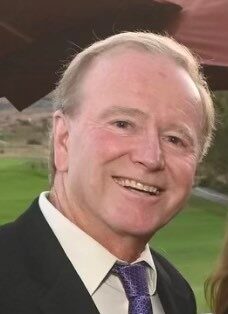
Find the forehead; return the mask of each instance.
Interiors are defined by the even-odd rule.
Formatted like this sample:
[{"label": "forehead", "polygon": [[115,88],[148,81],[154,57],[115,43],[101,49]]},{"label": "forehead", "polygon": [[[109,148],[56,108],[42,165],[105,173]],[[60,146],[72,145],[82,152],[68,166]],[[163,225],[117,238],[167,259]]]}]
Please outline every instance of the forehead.
[{"label": "forehead", "polygon": [[159,106],[160,103],[165,104],[169,107],[173,103],[177,110],[181,110],[185,103],[190,107],[194,106],[194,110],[199,110],[200,96],[198,91],[194,83],[188,73],[182,67],[178,65],[169,57],[152,53],[140,47],[117,47],[100,56],[95,59],[86,74],[82,84],[82,92],[83,98],[92,100],[93,106],[101,106],[101,103],[108,101],[107,106],[112,100],[117,105],[122,105],[133,104],[139,107],[143,101],[149,105],[151,111],[151,107]]},{"label": "forehead", "polygon": [[91,91],[93,94],[102,88],[103,92],[107,88],[111,88],[120,92],[122,90],[132,90],[136,91],[139,90],[140,84],[145,89],[148,84],[150,88],[155,90],[161,88],[171,95],[174,93],[173,85],[176,85],[175,91],[181,96],[188,98],[194,102],[199,101],[200,103],[200,95],[195,85],[190,76],[185,69],[180,66],[170,57],[162,55],[153,54],[142,47],[132,46],[134,47],[124,47],[116,47],[95,58],[89,68],[83,80],[84,89],[84,93],[87,94]]}]

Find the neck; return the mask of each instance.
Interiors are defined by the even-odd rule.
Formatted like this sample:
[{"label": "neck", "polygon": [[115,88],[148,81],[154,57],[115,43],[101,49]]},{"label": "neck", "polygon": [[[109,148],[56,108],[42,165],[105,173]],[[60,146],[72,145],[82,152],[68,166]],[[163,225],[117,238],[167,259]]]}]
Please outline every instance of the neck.
[{"label": "neck", "polygon": [[108,241],[107,242],[108,239],[102,243],[100,242],[108,251],[120,260],[130,263],[133,262],[138,259],[145,248],[145,243],[140,243],[135,240],[124,238],[118,239],[117,238],[115,242],[112,237],[112,240]]}]

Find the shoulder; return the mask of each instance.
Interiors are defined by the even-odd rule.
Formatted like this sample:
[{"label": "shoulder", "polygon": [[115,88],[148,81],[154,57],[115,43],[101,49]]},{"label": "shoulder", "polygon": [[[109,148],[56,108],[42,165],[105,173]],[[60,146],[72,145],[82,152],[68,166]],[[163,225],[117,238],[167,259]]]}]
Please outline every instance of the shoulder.
[{"label": "shoulder", "polygon": [[39,213],[38,200],[36,199],[28,209],[18,218],[15,221],[2,226],[0,226],[0,256],[1,254],[0,263],[0,276],[2,280],[8,276],[13,280],[13,276],[24,263],[25,258],[24,257],[28,251],[26,247],[28,242],[31,235],[32,230],[34,227],[33,220],[35,220],[35,216]]},{"label": "shoulder", "polygon": [[26,232],[32,218],[37,211],[39,212],[38,198],[33,201],[33,202],[25,212],[14,221],[0,226],[0,244],[1,248],[6,247],[10,247],[6,244],[10,242],[7,241],[14,242],[18,242],[18,237],[20,237],[20,233]]},{"label": "shoulder", "polygon": [[[37,229],[34,222],[38,216],[42,216],[38,206],[38,202],[36,199],[33,204],[17,219],[13,222],[7,224],[0,227],[0,303],[0,307],[4,313],[28,313],[27,309],[29,309],[35,297],[34,291],[42,291],[37,289],[38,285],[33,279],[34,277],[35,270],[33,270],[35,262],[35,258],[32,256],[33,252],[36,248],[36,240],[32,235],[34,229]],[[35,313],[33,310],[31,313]],[[38,222],[40,226],[39,219]]]}]

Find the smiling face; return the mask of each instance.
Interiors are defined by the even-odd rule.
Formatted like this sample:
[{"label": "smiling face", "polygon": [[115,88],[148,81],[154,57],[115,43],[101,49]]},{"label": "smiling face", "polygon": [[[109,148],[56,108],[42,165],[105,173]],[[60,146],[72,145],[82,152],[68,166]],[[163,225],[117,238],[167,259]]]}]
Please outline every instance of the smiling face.
[{"label": "smiling face", "polygon": [[141,238],[147,241],[150,236],[180,211],[184,204],[193,184],[198,158],[202,125],[202,111],[199,94],[193,82],[187,72],[167,57],[155,56],[140,50],[129,48],[120,48],[96,59],[84,79],[82,90],[81,113],[70,118],[60,117],[56,118],[56,164],[57,172],[62,174],[65,189],[71,214],[75,223],[100,242],[107,236],[107,239],[130,237]]}]

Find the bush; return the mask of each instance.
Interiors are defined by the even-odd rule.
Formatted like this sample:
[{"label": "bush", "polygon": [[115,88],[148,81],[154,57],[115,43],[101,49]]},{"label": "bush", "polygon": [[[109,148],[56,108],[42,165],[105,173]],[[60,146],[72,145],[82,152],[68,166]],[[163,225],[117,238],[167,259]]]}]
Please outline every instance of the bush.
[{"label": "bush", "polygon": [[28,139],[27,142],[28,145],[41,145],[42,144],[41,140],[33,138],[32,139]]}]

